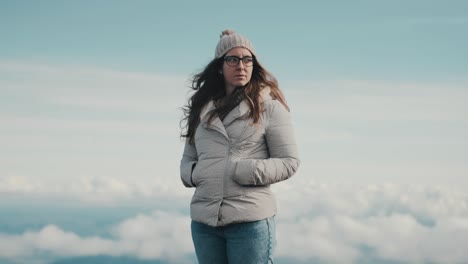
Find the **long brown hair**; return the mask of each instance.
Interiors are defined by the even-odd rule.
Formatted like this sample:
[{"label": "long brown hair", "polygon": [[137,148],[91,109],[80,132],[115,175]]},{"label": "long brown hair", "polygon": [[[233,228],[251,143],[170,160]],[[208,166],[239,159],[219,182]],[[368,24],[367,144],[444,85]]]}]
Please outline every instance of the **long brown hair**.
[{"label": "long brown hair", "polygon": [[[186,106],[182,108],[184,113],[184,117],[181,121],[181,127],[186,129],[185,134],[183,131],[180,137],[188,139],[189,143],[194,143],[194,138],[196,129],[200,122],[200,114],[203,107],[211,100],[216,100],[225,96],[225,88],[224,76],[220,72],[224,61],[224,57],[220,57],[212,60],[205,68],[204,70],[193,76],[191,88],[196,92],[190,97]],[[272,98],[278,100],[289,110],[284,97],[280,89],[276,78],[263,67],[253,54],[254,62],[251,79],[244,89],[250,110],[249,115],[255,125],[259,121],[263,107],[261,103],[260,93],[263,88],[267,86],[271,89],[271,94]],[[216,115],[216,111],[211,113],[210,120]],[[183,121],[187,123],[182,127]]]}]

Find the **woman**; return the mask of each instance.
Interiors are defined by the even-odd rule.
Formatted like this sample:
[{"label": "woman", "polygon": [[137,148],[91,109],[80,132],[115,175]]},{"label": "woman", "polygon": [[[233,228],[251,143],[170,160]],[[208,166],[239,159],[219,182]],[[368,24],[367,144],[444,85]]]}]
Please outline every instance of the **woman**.
[{"label": "woman", "polygon": [[195,76],[192,83],[193,94],[184,110],[188,129],[181,136],[187,138],[180,166],[181,179],[185,187],[196,187],[191,203],[192,237],[199,264],[247,264],[272,263],[272,254],[276,242],[274,217],[276,213],[276,200],[270,189],[271,184],[288,179],[295,173],[299,165],[298,155],[289,113],[289,109],[275,79],[257,60],[253,46],[247,38],[231,30],[224,30],[215,51],[215,57],[204,70]]}]

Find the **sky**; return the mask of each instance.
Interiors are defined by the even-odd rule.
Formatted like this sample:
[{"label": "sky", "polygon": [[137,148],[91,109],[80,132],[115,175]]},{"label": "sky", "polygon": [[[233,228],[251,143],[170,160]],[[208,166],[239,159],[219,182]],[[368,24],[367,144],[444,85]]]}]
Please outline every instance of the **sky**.
[{"label": "sky", "polygon": [[468,65],[468,3],[464,1],[373,1],[241,1],[221,3],[217,1],[0,1],[0,264],[23,263],[86,263],[91,258],[110,258],[110,262],[175,263],[194,263],[190,233],[189,202],[194,190],[183,187],[179,177],[179,166],[183,145],[180,135],[181,110],[190,94],[190,79],[211,60],[221,31],[230,28],[251,39],[261,63],[276,77],[290,107],[301,160],[299,171],[289,180],[272,186],[277,196],[279,211],[276,217],[279,243],[275,255],[280,263],[405,263],[468,263],[468,255],[464,249],[468,241]]}]

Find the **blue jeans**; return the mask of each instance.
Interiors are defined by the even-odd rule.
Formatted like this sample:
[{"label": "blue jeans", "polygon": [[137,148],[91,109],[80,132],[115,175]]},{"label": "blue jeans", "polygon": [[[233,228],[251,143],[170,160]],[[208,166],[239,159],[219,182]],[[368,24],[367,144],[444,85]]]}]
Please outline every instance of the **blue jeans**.
[{"label": "blue jeans", "polygon": [[264,264],[273,263],[272,257],[274,249],[276,245],[274,216],[266,219],[257,221],[233,224],[225,226],[215,227],[209,226],[198,222],[192,221],[191,225],[192,237],[196,254],[199,264]]}]

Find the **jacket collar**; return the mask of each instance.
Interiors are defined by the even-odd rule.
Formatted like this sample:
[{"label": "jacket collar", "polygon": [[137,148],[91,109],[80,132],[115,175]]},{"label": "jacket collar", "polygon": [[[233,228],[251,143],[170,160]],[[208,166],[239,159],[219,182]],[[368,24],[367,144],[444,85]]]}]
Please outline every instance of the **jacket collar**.
[{"label": "jacket collar", "polygon": [[[232,110],[232,112],[227,115],[223,123],[217,116],[211,121],[210,125],[213,129],[217,130],[227,137],[228,137],[225,127],[232,123],[234,120],[247,114],[250,110],[247,99],[244,99],[239,105]],[[209,116],[209,112],[210,113],[215,110],[215,105],[213,100],[210,100],[203,108],[200,115],[201,124],[206,127]],[[270,96],[271,90],[269,87],[264,87],[260,93],[260,98],[261,102],[263,102],[272,99],[271,94]]]},{"label": "jacket collar", "polygon": [[[237,111],[235,115],[231,115],[233,116],[238,117],[245,115],[250,109],[246,99],[244,99],[237,107],[233,109],[233,111]],[[204,121],[203,120],[207,121],[207,116],[211,111],[215,110],[214,100],[210,100],[203,108],[200,115],[200,120]],[[260,92],[260,96],[261,102],[267,101],[272,99],[271,94],[270,96],[271,91],[270,87],[264,87]]]}]

